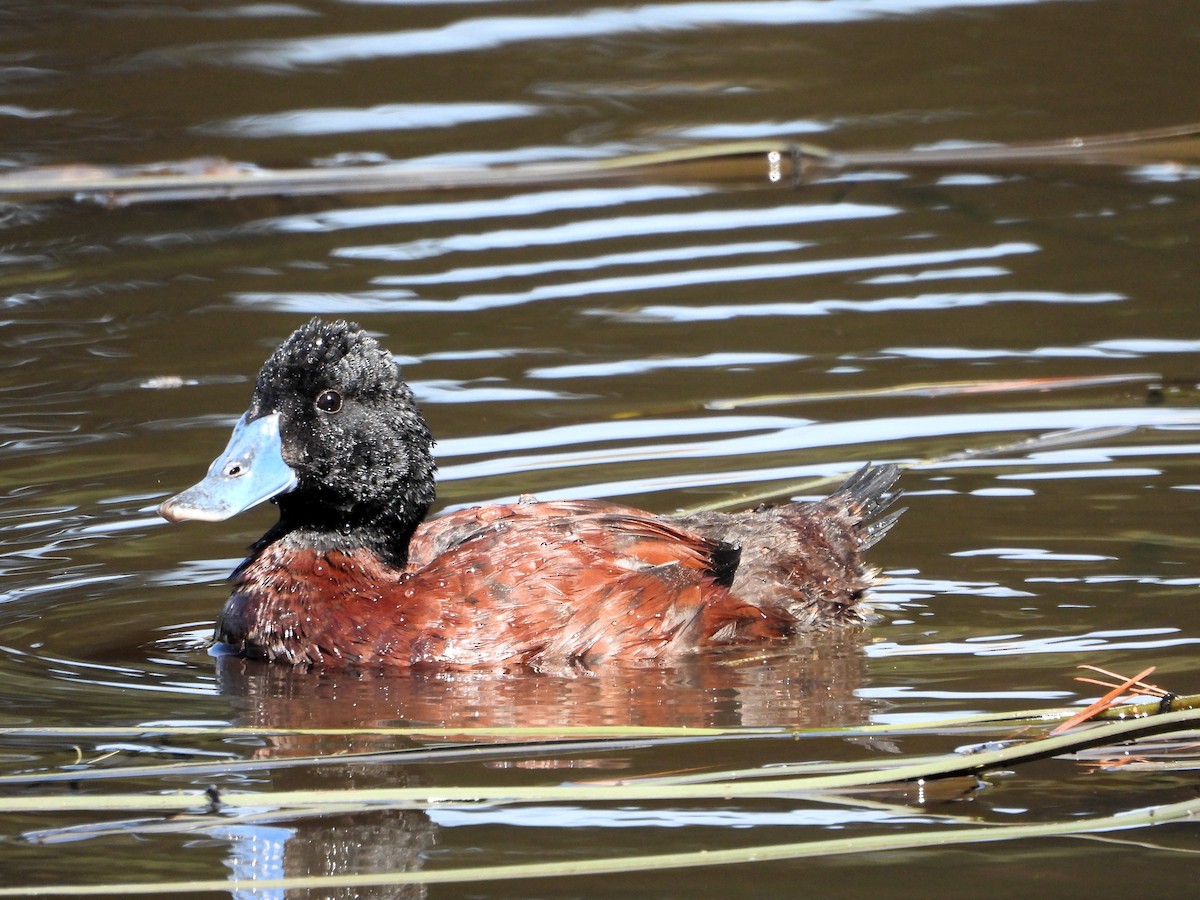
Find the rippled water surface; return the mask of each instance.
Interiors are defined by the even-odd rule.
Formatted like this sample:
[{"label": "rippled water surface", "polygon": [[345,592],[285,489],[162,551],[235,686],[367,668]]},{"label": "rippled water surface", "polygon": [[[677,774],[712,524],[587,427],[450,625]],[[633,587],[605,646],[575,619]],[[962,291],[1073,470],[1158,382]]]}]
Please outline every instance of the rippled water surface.
[{"label": "rippled water surface", "polygon": [[[1031,167],[1013,172],[857,170],[799,189],[658,181],[104,208],[88,202],[19,202],[0,207],[0,724],[76,726],[198,721],[272,726],[402,724],[846,725],[1082,703],[1098,690],[1072,680],[1080,663],[1133,673],[1154,665],[1158,684],[1194,694],[1200,625],[1199,363],[1200,184],[1191,168],[1073,169]],[[793,0],[596,6],[581,2],[61,3],[0,8],[0,165],[144,163],[210,156],[281,168],[411,159],[429,166],[592,158],[748,137],[795,137],[841,149],[1037,139],[1161,126],[1198,119],[1200,11],[1193,3]],[[400,358],[438,438],[441,508],[519,494],[612,497],[662,511],[792,489],[813,476],[838,477],[868,460],[903,462],[907,514],[871,557],[889,578],[876,595],[877,624],[726,663],[583,677],[431,678],[294,672],[211,657],[205,646],[232,567],[273,518],[266,507],[219,525],[166,526],[154,505],[199,477],[245,407],[258,365],[293,328],[315,313],[358,319]],[[912,816],[1045,819],[1134,808],[1145,782],[1040,765],[955,803],[848,807],[772,799],[711,805],[522,807],[297,820],[166,835],[121,833],[65,843],[35,834],[84,822],[77,814],[7,816],[0,851],[2,881],[19,884],[372,871],[728,847],[887,831]],[[413,889],[436,896],[745,896],[748,883],[768,894],[1008,896],[1033,884],[1062,897],[1165,893],[1196,872],[1194,832],[1140,835],[1150,848],[1058,840],[613,877]],[[242,778],[276,787],[565,781],[592,767],[644,774],[714,765],[713,748],[684,745],[565,755],[539,772],[471,760],[447,766],[296,768]],[[830,737],[809,742],[731,741],[721,767],[950,747],[934,741],[865,748]],[[339,749],[322,743],[198,741],[193,745],[80,746],[85,758],[110,749],[164,759],[242,758]],[[0,770],[13,773],[74,763],[76,742],[23,741],[0,747]],[[181,776],[147,790],[205,787],[213,777]],[[1088,430],[1061,441],[1021,443],[1069,429]]]}]

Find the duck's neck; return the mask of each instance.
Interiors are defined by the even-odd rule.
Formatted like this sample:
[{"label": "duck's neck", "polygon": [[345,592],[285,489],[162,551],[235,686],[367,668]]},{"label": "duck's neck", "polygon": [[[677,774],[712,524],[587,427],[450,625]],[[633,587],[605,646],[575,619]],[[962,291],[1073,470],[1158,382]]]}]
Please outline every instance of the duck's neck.
[{"label": "duck's neck", "polygon": [[339,550],[349,553],[364,549],[369,550],[384,563],[399,569],[407,564],[409,542],[416,529],[424,518],[433,498],[411,497],[400,498],[377,509],[332,510],[327,506],[309,501],[304,496],[286,495],[276,501],[280,509],[280,521],[256,543],[254,549],[259,552],[278,541],[284,540],[293,545],[323,552]]}]

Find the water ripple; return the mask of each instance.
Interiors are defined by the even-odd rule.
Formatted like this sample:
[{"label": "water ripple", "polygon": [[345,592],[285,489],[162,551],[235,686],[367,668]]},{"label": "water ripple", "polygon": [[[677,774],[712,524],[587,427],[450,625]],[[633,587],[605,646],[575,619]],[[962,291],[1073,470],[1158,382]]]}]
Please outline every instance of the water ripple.
[{"label": "water ripple", "polygon": [[[847,447],[862,444],[880,447],[891,441],[902,442],[922,438],[1021,432],[1057,431],[1065,428],[1126,427],[1154,427],[1183,424],[1200,428],[1200,419],[1194,411],[1159,408],[1042,410],[877,418],[846,422],[795,425],[768,432],[707,440],[641,444],[626,447],[578,448],[551,454],[508,455],[440,468],[443,481],[555,469],[582,469],[603,464],[675,459],[708,459],[739,456],[762,457],[768,454],[820,447]],[[1062,457],[1031,457],[1030,462],[1056,465]],[[972,462],[954,459],[946,465],[969,466]],[[997,465],[996,459],[974,461],[980,465]],[[702,473],[688,472],[687,479],[702,479]],[[1176,448],[1159,448],[1162,453]]]},{"label": "water ripple", "polygon": [[328,35],[270,41],[265,40],[194,46],[150,55],[202,59],[222,64],[271,69],[341,65],[354,61],[479,52],[522,43],[606,38],[648,32],[657,34],[728,26],[771,26],[853,22],[874,18],[929,14],[938,10],[1012,5],[1030,0],[785,0],[742,2],[696,2],[650,4],[626,9],[600,8],[580,13],[552,16],[513,16],[468,18],[435,28],[402,31]]},{"label": "water ripple", "polygon": [[[394,244],[336,248],[334,256],[353,259],[379,259],[404,261],[449,253],[569,245],[610,239],[733,231],[745,229],[868,219],[895,215],[899,211],[889,205],[845,203],[782,205],[777,207],[687,211],[601,218],[533,228],[511,228],[475,234],[464,234]],[[596,206],[664,199],[661,195],[644,196],[627,191],[611,192],[569,192],[568,201],[597,200]],[[536,205],[523,209],[524,214],[546,211],[547,207]],[[586,208],[585,202],[574,205],[559,204],[553,209]],[[473,218],[473,204],[465,204],[463,219]],[[681,198],[692,194],[676,193],[669,196]],[[809,245],[797,242],[797,248]]]},{"label": "water ripple", "polygon": [[966,641],[941,641],[924,644],[905,645],[888,641],[881,641],[868,645],[864,651],[869,657],[884,658],[943,655],[1008,656],[1054,653],[1076,654],[1102,651],[1109,653],[1119,650],[1149,650],[1200,644],[1200,638],[1183,636],[1179,628],[1164,627],[1133,629],[1094,631],[1076,635],[1056,635],[1048,637],[1026,637],[1005,635],[992,638],[982,636]]},{"label": "water ripple", "polygon": [[[384,285],[437,285],[483,281],[494,282],[502,278],[521,277],[569,271],[581,271],[625,265],[643,265],[752,254],[774,254],[798,250],[810,245],[800,241],[772,241],[748,242],[708,247],[690,246],[598,255],[572,259],[560,258],[541,261],[458,268],[426,275],[377,276],[372,283]],[[355,258],[354,248],[346,252],[339,250],[334,255]]]},{"label": "water ripple", "polygon": [[[240,230],[251,234],[272,233],[327,233],[344,229],[372,228],[384,225],[405,224],[428,225],[435,222],[472,221],[495,218],[522,217],[567,210],[602,208],[630,203],[694,197],[707,193],[706,189],[654,185],[623,188],[556,190],[517,194],[485,199],[354,207],[270,218],[245,225]],[[427,252],[413,256],[399,255],[386,258],[419,258]],[[340,250],[338,255],[353,255]]]},{"label": "water ripple", "polygon": [[334,108],[289,110],[285,112],[244,116],[197,127],[198,133],[215,133],[254,138],[343,134],[433,128],[449,128],[464,124],[533,116],[541,111],[528,103],[460,103],[416,103],[386,104],[363,108]]},{"label": "water ripple", "polygon": [[619,375],[643,374],[651,371],[667,369],[721,368],[726,369],[790,362],[805,358],[801,355],[782,353],[743,353],[713,352],[702,356],[686,357],[656,357],[649,359],[631,359],[585,364],[567,365],[529,369],[526,377],[543,379],[609,377]]},{"label": "water ripple", "polygon": [[[691,265],[677,270],[653,272],[540,285],[522,291],[488,294],[468,294],[452,299],[420,299],[403,290],[371,290],[348,293],[257,292],[236,294],[234,299],[238,304],[284,312],[309,312],[324,308],[345,314],[387,311],[457,313],[486,311],[548,301],[598,297],[607,295],[755,281],[790,279],[825,274],[1032,252],[1036,248],[1027,244],[1004,244],[990,247],[814,260],[801,260],[699,268]],[[676,321],[724,320],[743,316],[766,315],[826,315],[838,311],[884,311],[973,307],[1003,302],[1098,303],[1123,299],[1122,295],[1109,293],[1081,294],[1023,291],[925,295],[864,301],[824,301],[784,304],[721,305],[705,307],[647,306],[636,312],[592,309],[591,314],[631,320]]]}]

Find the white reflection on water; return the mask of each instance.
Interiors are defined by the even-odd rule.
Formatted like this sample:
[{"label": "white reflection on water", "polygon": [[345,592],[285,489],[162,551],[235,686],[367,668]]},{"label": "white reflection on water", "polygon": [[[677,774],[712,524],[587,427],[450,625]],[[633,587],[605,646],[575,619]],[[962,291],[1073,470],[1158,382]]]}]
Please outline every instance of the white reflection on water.
[{"label": "white reflection on water", "polygon": [[[1016,290],[1012,291],[932,293],[865,300],[829,299],[805,302],[800,301],[734,305],[720,304],[706,306],[648,305],[639,309],[617,311],[602,309],[588,311],[593,314],[626,321],[685,322],[718,321],[748,317],[799,316],[823,316],[839,312],[880,313],[891,312],[918,312],[938,310],[975,308],[1005,303],[1091,304],[1115,302],[1126,299],[1123,295],[1110,292],[1080,293],[1049,291]],[[920,263],[928,260],[893,258],[879,265]],[[831,266],[827,269],[815,268],[810,272],[793,274],[823,274],[850,269]],[[974,251],[955,251],[956,258],[970,257]]]},{"label": "white reflection on water", "polygon": [[1124,339],[1098,341],[1074,346],[1063,345],[1023,348],[991,348],[948,346],[889,347],[872,353],[872,359],[881,356],[935,360],[978,360],[1038,358],[1076,358],[1127,359],[1162,354],[1200,352],[1200,341],[1163,339]]},{"label": "white reflection on water", "polygon": [[[811,245],[805,242],[791,241],[760,241],[711,246],[689,246],[642,251],[606,254],[577,258],[564,258],[496,265],[464,267],[423,275],[376,276],[371,283],[386,285],[436,285],[497,280],[501,278],[534,276],[555,272],[588,270],[621,265],[657,265],[667,262],[752,254],[773,254],[794,251]],[[357,248],[351,248],[347,251],[335,251],[333,255],[356,256]]]},{"label": "white reflection on water", "polygon": [[197,128],[199,132],[223,133],[258,138],[297,135],[349,134],[380,130],[407,130],[427,128],[447,128],[462,124],[531,116],[539,112],[539,107],[518,103],[461,103],[405,103],[380,105],[364,108],[297,109],[279,113],[244,116]]},{"label": "white reflection on water", "polygon": [[[1070,700],[1075,697],[1074,693],[1064,691],[1034,690],[958,691],[925,689],[907,685],[862,688],[855,693],[865,699],[902,699],[906,700],[921,699],[968,700],[1020,700],[1040,703]],[[873,717],[873,721],[886,720],[886,715],[877,719]]]},{"label": "white reflection on water", "polygon": [[875,18],[926,14],[948,9],[1017,5],[1028,0],[803,0],[741,0],[737,2],[707,2],[661,3],[625,8],[599,8],[580,13],[563,15],[482,17],[459,20],[442,27],[388,32],[308,36],[298,39],[249,41],[187,48],[174,52],[178,56],[201,56],[221,63],[264,68],[289,68],[305,66],[329,66],[370,59],[405,58],[436,54],[464,54],[528,42],[595,39],[650,32],[655,34],[742,25],[792,25],[849,22]]},{"label": "white reflection on water", "polygon": [[1055,552],[1042,548],[1031,548],[999,547],[970,550],[957,551],[947,554],[953,557],[973,557],[984,556],[1016,561],[1101,561],[1118,559],[1118,557],[1076,553],[1072,554]]},{"label": "white reflection on water", "polygon": [[420,382],[419,393],[422,402],[443,404],[462,403],[484,403],[541,400],[566,400],[578,396],[566,392],[513,387],[486,381],[474,383],[449,379],[429,380]]},{"label": "white reflection on water", "polygon": [[975,656],[1017,656],[1035,654],[1077,654],[1101,651],[1161,649],[1196,644],[1200,644],[1200,638],[1179,636],[1175,637],[1157,637],[1168,635],[1181,635],[1181,629],[1170,627],[1093,631],[1075,635],[1059,635],[1040,637],[1023,637],[1008,635],[993,637],[980,636],[961,641],[941,641],[919,644],[902,644],[885,640],[869,644],[863,649],[866,656],[874,658],[968,655]]},{"label": "white reflection on water", "polygon": [[[406,261],[438,254],[567,245],[604,240],[627,240],[631,237],[741,231],[745,229],[869,219],[896,215],[898,210],[888,205],[845,203],[786,205],[765,209],[756,208],[684,211],[597,218],[528,228],[509,228],[473,234],[462,234],[390,244],[336,248],[331,255],[344,258]],[[561,209],[586,208],[579,194],[600,195],[596,207],[644,201],[642,197],[621,190],[612,198],[607,191],[570,192]],[[438,207],[449,221],[470,218],[476,204],[429,204]],[[457,216],[447,212],[466,206]],[[527,215],[543,211],[541,207],[528,210]],[[796,248],[810,246],[804,242],[794,242]],[[671,255],[659,255],[658,260],[671,260]],[[719,248],[709,247],[706,252],[714,252]]]},{"label": "white reflection on water", "polygon": [[[1184,424],[1200,428],[1200,418],[1193,409],[1136,408],[1041,410],[879,418],[845,422],[786,425],[774,431],[703,440],[568,450],[560,453],[499,456],[440,468],[441,481],[555,469],[576,469],[610,463],[674,459],[705,459],[741,456],[760,459],[768,454],[821,447],[849,447],[860,444],[882,446],[890,441],[904,442],[934,436],[966,435],[983,436],[1009,432],[1049,432],[1073,428],[1083,429],[1112,426],[1153,427]],[[1053,453],[1023,459],[1023,465],[1061,464],[1062,458]],[[603,440],[612,429],[628,427],[623,423],[595,424],[594,440]],[[954,460],[945,464],[956,467],[1002,464],[993,458],[985,460]],[[688,472],[683,483],[711,484],[709,472]],[[765,480],[776,476],[765,469],[752,469],[744,480]],[[640,491],[665,489],[651,477],[636,482]],[[1121,456],[1126,448],[1090,449],[1102,458]],[[509,436],[507,450],[521,449],[521,441],[529,436]],[[1180,448],[1166,445],[1155,448],[1154,453],[1179,454]],[[742,480],[726,472],[714,476],[727,482]],[[590,493],[613,485],[591,485],[586,488]],[[480,439],[476,447],[488,447],[487,439]],[[536,436],[530,447],[544,445]],[[671,482],[678,487],[681,478],[677,475]],[[713,431],[722,420],[712,419]]]},{"label": "white reflection on water", "polygon": [[153,668],[150,661],[137,660],[145,665],[125,665],[101,662],[84,658],[68,658],[45,652],[39,643],[29,648],[0,645],[0,665],[7,672],[18,668],[27,675],[37,671],[46,681],[116,689],[122,691],[133,689],[146,692],[201,696],[215,696],[218,692],[214,678],[192,667],[180,666],[176,661],[164,670]]},{"label": "white reflection on water", "polygon": [[503,825],[517,827],[557,828],[654,827],[671,828],[696,826],[746,828],[768,826],[797,826],[836,827],[854,823],[934,823],[943,817],[925,814],[898,815],[893,808],[870,809],[856,808],[801,808],[786,810],[720,809],[690,809],[628,806],[620,808],[584,807],[563,805],[548,807],[538,806],[447,809],[433,809],[428,812],[429,818],[442,828],[485,825]]},{"label": "white reflection on water", "polygon": [[661,369],[724,368],[728,369],[795,361],[806,358],[804,355],[787,353],[749,353],[713,352],[701,356],[681,357],[656,357],[648,359],[631,359],[585,364],[566,365],[531,369],[526,373],[528,377],[549,379],[591,377],[609,377],[621,375],[640,374]]},{"label": "white reflection on water", "polygon": [[[1035,252],[1036,245],[1021,242],[959,249],[708,267],[685,265],[673,271],[658,271],[533,286],[526,290],[504,293],[462,295],[453,299],[419,299],[400,289],[315,294],[300,292],[243,292],[233,296],[240,305],[283,312],[311,313],[322,310],[343,313],[390,312],[477,312],[555,300],[602,297],[608,295],[769,280],[782,280],[837,273],[997,257]],[[1112,292],[1077,294],[1063,292],[1021,290],[1017,291],[931,294],[860,301],[835,300],[740,305],[684,306],[649,305],[633,311],[596,308],[587,313],[623,320],[685,321],[722,321],[739,317],[768,315],[813,316],[839,311],[870,312],[978,307],[1003,302],[1071,303],[1103,303],[1126,299]]]},{"label": "white reflection on water", "polygon": [[1162,474],[1161,470],[1151,468],[1113,467],[1107,468],[1060,470],[1055,472],[1039,472],[1009,473],[998,476],[997,478],[1015,480],[1026,480],[1102,478],[1127,478],[1131,477],[1144,478],[1156,477]]},{"label": "white reflection on water", "polygon": [[998,277],[1011,274],[1009,269],[996,266],[971,266],[925,270],[914,273],[892,273],[860,279],[861,284],[902,284],[936,280],[967,279]]},{"label": "white reflection on water", "polygon": [[[710,193],[710,189],[653,185],[641,187],[541,191],[474,200],[366,206],[276,217],[246,224],[237,230],[250,234],[273,233],[327,233],[343,229],[368,228],[397,224],[427,224],[446,221],[475,221],[483,219],[538,215],[542,213],[576,209],[596,209],[636,202],[646,202],[695,197]],[[431,255],[430,247],[439,245],[419,239],[404,246],[395,258],[410,259]],[[674,228],[665,233],[679,232],[679,221],[673,217]],[[337,255],[352,255],[349,250],[341,249]]]},{"label": "white reflection on water", "polygon": [[917,576],[909,570],[889,570],[883,583],[872,590],[872,606],[879,608],[883,600],[892,603],[908,603],[940,595],[969,596],[1012,599],[1036,596],[1031,593],[988,581],[972,581],[952,580]]},{"label": "white reflection on water", "polygon": [[1186,577],[1172,578],[1150,575],[1109,575],[1090,575],[1075,577],[1055,576],[1031,577],[1024,579],[1028,583],[1083,584],[1091,585],[1125,583],[1129,583],[1173,587],[1185,587],[1200,586],[1200,578],[1194,577]]},{"label": "white reflection on water", "polygon": [[[796,417],[735,415],[726,417],[709,416],[662,419],[647,418],[565,425],[545,429],[438,440],[437,457],[441,459],[472,455],[497,455],[519,450],[553,447],[572,447],[580,444],[607,441],[634,441],[655,438],[743,432],[761,432],[809,425],[812,420]],[[418,398],[425,399],[418,389]]]}]

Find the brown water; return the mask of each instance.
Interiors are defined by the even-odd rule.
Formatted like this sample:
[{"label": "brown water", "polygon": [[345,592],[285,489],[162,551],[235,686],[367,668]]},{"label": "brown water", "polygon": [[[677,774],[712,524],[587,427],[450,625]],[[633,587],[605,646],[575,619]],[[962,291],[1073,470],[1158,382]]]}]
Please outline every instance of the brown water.
[{"label": "brown water", "polygon": [[[1097,690],[1071,680],[1082,662],[1132,673],[1156,664],[1155,680],[1180,693],[1200,691],[1192,659],[1200,638],[1197,413],[1200,185],[1194,169],[850,174],[797,192],[648,183],[382,198],[217,202],[110,210],[64,202],[0,206],[0,724],[95,725],[196,721],[283,725],[368,723],[846,725],[1083,702]],[[839,148],[1050,138],[1194,121],[1200,78],[1200,9],[1192,2],[714,2],[595,6],[580,2],[129,3],[8,2],[0,12],[0,161],[8,164],[135,163],[212,155],[276,166],[384,159],[482,163],[603,156],[731,138],[794,135]],[[662,511],[847,471],[866,460],[914,462],[1070,428],[1114,428],[1088,443],[916,467],[904,476],[908,514],[871,556],[891,577],[875,599],[882,620],[866,633],[807,643],[740,665],[560,678],[417,679],[298,673],[210,658],[204,646],[231,567],[272,518],[268,507],[221,525],[168,527],[152,514],[156,502],[198,478],[246,404],[254,372],[272,347],[313,312],[359,319],[401,357],[438,437],[443,505],[517,495],[616,497]],[[2,881],[25,884],[440,867],[739,846],[934,827],[946,816],[1010,822],[1106,813],[1177,798],[1186,781],[1082,772],[1067,763],[1046,763],[994,779],[968,802],[866,808],[775,799],[722,804],[556,807],[291,820],[263,826],[40,843],[32,832],[87,822],[84,816],[6,816],[0,852]],[[997,896],[1033,889],[1063,897],[1172,894],[1197,873],[1195,832],[1179,826],[1136,835],[1151,847],[1058,840],[591,879],[428,888],[428,896]],[[636,773],[887,753],[829,738],[643,748],[602,757],[565,753],[558,768],[504,769],[480,760],[437,766],[288,769],[218,783],[246,787],[558,782],[578,776],[565,763]],[[866,391],[916,383],[1143,373],[1163,378],[1071,391],[861,397],[726,408],[716,401],[769,394]],[[126,750],[185,760],[334,748],[196,741],[194,746],[144,742]],[[28,741],[0,747],[4,773],[71,764],[75,744]],[[131,786],[154,791],[212,784],[183,776]],[[915,737],[892,749],[932,753],[954,745]]]}]

